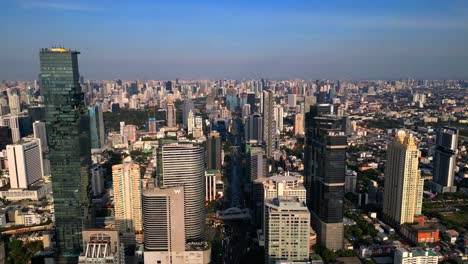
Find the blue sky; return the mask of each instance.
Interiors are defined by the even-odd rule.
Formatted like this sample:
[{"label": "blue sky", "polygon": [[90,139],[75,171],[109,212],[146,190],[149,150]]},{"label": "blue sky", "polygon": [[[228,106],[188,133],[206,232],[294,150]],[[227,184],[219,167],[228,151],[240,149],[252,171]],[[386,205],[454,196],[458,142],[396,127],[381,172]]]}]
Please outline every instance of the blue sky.
[{"label": "blue sky", "polygon": [[160,79],[187,78],[251,78],[362,79],[394,78],[447,79],[468,78],[468,0],[404,0],[382,1],[354,0],[329,1],[307,0],[303,1],[285,0],[181,1],[59,0],[1,0],[0,5],[0,79],[36,79],[39,70],[38,53],[40,48],[58,45],[80,50],[80,72],[88,79]]}]

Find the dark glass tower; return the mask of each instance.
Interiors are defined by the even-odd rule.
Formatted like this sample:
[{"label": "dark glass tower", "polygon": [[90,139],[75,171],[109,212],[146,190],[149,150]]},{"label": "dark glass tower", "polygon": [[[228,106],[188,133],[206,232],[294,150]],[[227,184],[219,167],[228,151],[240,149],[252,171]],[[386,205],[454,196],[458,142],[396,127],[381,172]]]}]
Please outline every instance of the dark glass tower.
[{"label": "dark glass tower", "polygon": [[343,206],[345,175],[345,163],[347,142],[347,138],[345,134],[345,120],[341,117],[331,115],[331,111],[327,114],[323,107],[319,106],[312,107],[310,112],[306,114],[306,134],[305,157],[305,186],[307,190],[307,203],[311,213],[313,227],[317,233],[319,242],[328,248],[336,250],[342,249],[344,232],[343,223]]},{"label": "dark glass tower", "polygon": [[434,155],[434,165],[433,180],[435,183],[435,191],[439,192],[456,192],[456,186],[454,186],[454,178],[456,162],[456,156],[458,144],[458,130],[454,128],[447,127],[443,127],[438,130],[436,140],[436,147]]},{"label": "dark glass tower", "polygon": [[221,138],[218,132],[211,132],[208,136],[208,138],[206,143],[207,155],[206,153],[207,161],[207,169],[210,170],[221,170]]},{"label": "dark glass tower", "polygon": [[104,124],[102,107],[101,107],[100,103],[95,103],[97,104],[93,106],[88,108],[90,121],[90,128],[91,148],[94,149],[99,149],[103,147],[104,147],[104,136],[105,138],[104,129]]},{"label": "dark glass tower", "polygon": [[72,258],[79,256],[82,247],[82,229],[90,225],[89,200],[90,147],[89,132],[89,117],[83,99],[83,95],[79,81],[78,63],[77,56],[79,52],[59,48],[41,49],[40,55],[41,79],[45,104],[46,127],[49,147],[49,155],[54,202],[57,248],[59,257]]}]

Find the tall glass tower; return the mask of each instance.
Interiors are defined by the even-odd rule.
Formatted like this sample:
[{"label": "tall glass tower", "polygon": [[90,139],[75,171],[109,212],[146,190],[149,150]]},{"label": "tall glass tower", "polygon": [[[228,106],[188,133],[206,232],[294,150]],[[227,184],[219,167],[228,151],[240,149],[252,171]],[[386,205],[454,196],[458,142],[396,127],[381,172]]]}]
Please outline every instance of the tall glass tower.
[{"label": "tall glass tower", "polygon": [[54,203],[56,233],[58,256],[63,257],[78,257],[82,248],[82,229],[90,226],[89,201],[90,143],[89,136],[89,117],[84,102],[79,79],[78,63],[77,56],[80,52],[59,48],[41,49],[40,54],[41,79],[45,104],[46,126],[49,148],[49,155]]}]

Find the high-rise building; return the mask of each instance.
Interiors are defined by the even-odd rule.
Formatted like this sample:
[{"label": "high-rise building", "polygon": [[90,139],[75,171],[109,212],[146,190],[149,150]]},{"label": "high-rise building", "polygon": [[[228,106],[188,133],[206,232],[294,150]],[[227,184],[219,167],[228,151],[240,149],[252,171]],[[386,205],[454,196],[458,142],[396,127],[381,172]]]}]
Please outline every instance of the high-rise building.
[{"label": "high-rise building", "polygon": [[188,241],[200,241],[205,239],[205,211],[204,207],[205,197],[205,153],[204,148],[188,144],[163,144],[158,151],[158,179],[159,187],[173,187],[184,186],[185,206],[185,236]]},{"label": "high-rise building", "polygon": [[116,227],[122,235],[123,243],[130,244],[137,242],[142,242],[142,227],[141,202],[142,192],[140,172],[140,166],[134,163],[130,157],[128,157],[123,160],[123,164],[116,165],[112,166],[113,185],[114,197],[114,206]]},{"label": "high-rise building", "polygon": [[78,56],[79,52],[58,48],[40,50],[41,81],[45,106],[46,126],[49,149],[49,155],[54,203],[57,248],[59,256],[78,256],[82,248],[82,241],[81,232],[83,227],[89,226],[91,222],[89,211],[89,197],[88,188],[89,184],[90,162],[89,118],[83,99],[83,94],[79,83]]},{"label": "high-rise building", "polygon": [[20,141],[21,137],[20,132],[20,128],[18,116],[14,115],[12,115],[9,120],[9,126],[11,130],[12,135],[12,139],[13,143],[16,143]]},{"label": "high-rise building", "polygon": [[195,118],[193,112],[194,111],[189,111],[187,119],[187,133],[189,134],[193,134],[193,131],[195,127]]},{"label": "high-rise building", "polygon": [[420,172],[418,168],[418,163],[419,151],[412,134],[407,135],[404,130],[400,130],[393,141],[388,145],[387,156],[387,162],[385,168],[384,196],[383,209],[384,219],[394,226],[401,225],[407,223],[413,223],[414,216],[421,214],[423,190],[423,180],[420,176]]},{"label": "high-rise building", "polygon": [[242,118],[244,119],[248,118],[248,117],[251,113],[251,108],[250,104],[244,104],[242,107]]},{"label": "high-rise building", "polygon": [[288,106],[291,108],[295,108],[297,103],[297,95],[295,94],[288,94],[287,96]]},{"label": "high-rise building", "polygon": [[104,147],[105,143],[105,133],[104,126],[103,113],[102,108],[100,103],[96,103],[94,106],[88,108],[88,110],[90,121],[90,128],[91,148],[94,149],[100,149]]},{"label": "high-rise building", "polygon": [[6,149],[6,146],[13,143],[12,139],[12,135],[11,130],[8,126],[0,126],[0,151]]},{"label": "high-rise building", "polygon": [[48,149],[47,142],[47,138],[45,122],[39,121],[35,121],[33,124],[33,133],[34,137],[40,139],[41,144],[41,148],[44,152],[45,151]]},{"label": "high-rise building", "polygon": [[192,116],[194,111],[194,106],[193,102],[191,98],[187,98],[184,100],[183,107],[183,122],[184,128],[188,128],[188,125],[189,113],[192,112]]},{"label": "high-rise building", "polygon": [[421,248],[399,248],[395,250],[394,264],[435,264],[439,263],[439,255],[430,250],[424,250]]},{"label": "high-rise building", "polygon": [[167,126],[172,128],[177,126],[176,119],[176,109],[172,98],[168,98],[167,103],[166,110],[166,114]]},{"label": "high-rise building", "polygon": [[[185,237],[184,206],[184,188],[180,185],[179,187],[159,188],[151,188],[143,190],[143,214],[144,236],[144,241],[145,251],[157,251],[164,253],[181,252],[185,251],[185,245],[186,241]],[[178,263],[174,261],[173,263]]]},{"label": "high-rise building", "polygon": [[247,149],[247,156],[248,154],[247,160],[248,166],[246,167],[250,168],[249,175],[251,181],[254,181],[259,178],[266,178],[268,174],[267,159],[267,158],[264,151],[261,147],[252,147],[248,146]]},{"label": "high-rise building", "polygon": [[274,264],[281,260],[294,261],[302,261],[307,262],[309,259],[309,248],[310,244],[309,240],[310,232],[310,213],[305,203],[296,199],[278,198],[269,201],[265,201],[266,218],[265,225],[265,263],[270,264]]},{"label": "high-rise building", "polygon": [[104,190],[104,171],[102,167],[99,165],[97,164],[93,166],[91,170],[91,178],[92,192],[94,196],[99,196]]},{"label": "high-rise building", "polygon": [[124,135],[130,143],[134,144],[133,143],[136,141],[137,137],[137,127],[134,125],[126,125],[124,128]]},{"label": "high-rise building", "polygon": [[149,117],[148,120],[148,132],[151,133],[156,133],[157,131],[157,122],[155,117]]},{"label": "high-rise building", "polygon": [[283,131],[283,125],[284,113],[283,106],[279,105],[275,105],[274,110],[274,118],[277,126],[277,130],[280,132]]},{"label": "high-rise building", "polygon": [[222,148],[221,143],[221,139],[220,134],[214,131],[209,134],[207,140],[206,144],[207,152],[207,169],[210,170],[221,170],[221,150]]},{"label": "high-rise building", "polygon": [[276,124],[274,120],[274,113],[273,109],[274,103],[274,95],[273,91],[269,90],[264,90],[263,93],[263,106],[262,104],[263,110],[263,138],[265,151],[267,156],[271,158],[274,148],[275,150],[276,138]]},{"label": "high-rise building", "polygon": [[456,186],[454,186],[454,178],[456,163],[456,158],[458,143],[458,129],[447,127],[443,127],[438,130],[436,140],[436,147],[434,155],[434,166],[433,179],[435,190],[440,193],[443,192],[456,192]]},{"label": "high-rise building", "polygon": [[295,115],[294,130],[294,134],[297,136],[303,135],[304,133],[304,119],[302,114],[299,113]]},{"label": "high-rise building", "polygon": [[262,116],[257,113],[250,116],[249,117],[247,123],[245,127],[245,139],[248,140],[255,140],[259,143],[263,143],[263,120]]},{"label": "high-rise building", "polygon": [[20,103],[20,98],[16,92],[12,92],[8,97],[10,112],[13,115],[17,115],[21,112]]},{"label": "high-rise building", "polygon": [[304,155],[304,182],[307,192],[307,204],[311,212],[313,228],[317,233],[318,242],[326,247],[335,250],[343,249],[344,230],[343,221],[343,205],[345,178],[345,162],[346,156],[347,138],[344,132],[345,128],[343,119],[334,115],[319,115],[319,111],[318,107],[314,107],[310,112],[306,114],[306,133]]},{"label": "high-rise building", "polygon": [[8,164],[11,188],[16,189],[26,189],[30,185],[41,179],[44,175],[42,155],[40,139],[31,139],[33,140],[18,143],[14,145],[7,145]]}]

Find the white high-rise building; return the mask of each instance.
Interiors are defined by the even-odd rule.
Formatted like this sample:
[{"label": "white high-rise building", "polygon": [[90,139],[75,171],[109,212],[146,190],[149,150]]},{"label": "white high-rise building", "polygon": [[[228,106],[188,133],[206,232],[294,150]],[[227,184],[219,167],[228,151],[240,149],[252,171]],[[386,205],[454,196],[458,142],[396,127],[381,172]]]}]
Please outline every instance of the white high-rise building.
[{"label": "white high-rise building", "polygon": [[10,113],[14,115],[18,115],[21,111],[20,104],[20,99],[17,93],[15,92],[8,96],[9,103]]},{"label": "white high-rise building", "polygon": [[26,189],[30,185],[36,182],[42,178],[44,174],[43,166],[42,153],[40,139],[32,139],[32,140],[13,145],[7,145],[7,151],[9,171],[11,189]]},{"label": "white high-rise building", "polygon": [[297,101],[297,95],[295,94],[288,94],[287,96],[288,102],[288,106],[291,108],[296,107]]},{"label": "white high-rise building", "polygon": [[36,121],[33,124],[33,129],[34,137],[40,139],[41,143],[41,147],[43,151],[47,150],[48,149],[47,144],[47,139],[45,123],[46,122]]},{"label": "white high-rise building", "polygon": [[193,130],[195,126],[195,120],[194,115],[192,111],[193,110],[189,110],[187,121],[187,132],[188,134],[192,134],[193,132]]},{"label": "white high-rise building", "polygon": [[310,227],[310,213],[304,202],[294,199],[279,198],[265,202],[266,217],[265,228],[265,263],[270,264],[275,264],[282,260],[293,261],[302,261],[307,262],[309,259],[309,251],[310,243],[309,238],[311,230]]},{"label": "white high-rise building", "polygon": [[275,105],[274,108],[274,120],[276,121],[277,129],[280,133],[283,129],[283,119],[284,111],[282,106],[280,105]]}]

